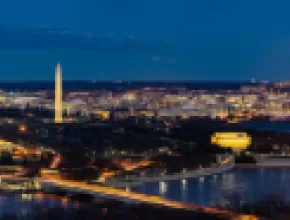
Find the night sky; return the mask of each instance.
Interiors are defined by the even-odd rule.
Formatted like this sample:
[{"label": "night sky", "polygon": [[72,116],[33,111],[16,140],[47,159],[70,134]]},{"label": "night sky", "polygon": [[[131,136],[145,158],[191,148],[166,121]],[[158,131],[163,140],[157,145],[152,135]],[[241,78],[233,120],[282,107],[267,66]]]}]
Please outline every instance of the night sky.
[{"label": "night sky", "polygon": [[[275,80],[290,79],[290,0],[150,0],[51,0],[47,1],[35,0],[2,0],[0,7],[0,80],[54,80],[54,66],[58,60],[63,64],[64,79],[73,80],[79,79],[88,80],[249,80],[253,78],[261,80]],[[53,31],[57,36],[50,36]]]}]

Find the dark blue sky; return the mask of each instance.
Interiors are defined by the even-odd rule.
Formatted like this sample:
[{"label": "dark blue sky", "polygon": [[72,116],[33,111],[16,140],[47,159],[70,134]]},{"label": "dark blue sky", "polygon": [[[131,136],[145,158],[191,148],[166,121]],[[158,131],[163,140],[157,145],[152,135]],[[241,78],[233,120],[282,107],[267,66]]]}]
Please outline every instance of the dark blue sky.
[{"label": "dark blue sky", "polygon": [[[0,80],[8,80],[53,79],[54,65],[59,59],[63,65],[64,79],[119,80],[230,80],[248,80],[252,78],[271,80],[290,79],[290,4],[289,0],[168,0],[54,0],[47,1],[33,0],[6,0],[1,2],[0,13],[0,22],[7,27],[30,29],[57,28],[60,33],[70,35],[76,33],[85,35],[87,39],[82,39],[82,46],[75,40],[68,45],[68,41],[62,38],[53,43],[47,40],[39,42],[30,30],[26,30],[37,42],[37,47],[31,43],[27,44],[23,39],[24,35],[14,33],[15,46],[6,46],[6,40],[0,48]],[[102,49],[97,48],[90,49],[84,48],[83,44],[90,45],[92,37],[95,45],[101,45]],[[6,30],[0,30],[0,38]]]}]

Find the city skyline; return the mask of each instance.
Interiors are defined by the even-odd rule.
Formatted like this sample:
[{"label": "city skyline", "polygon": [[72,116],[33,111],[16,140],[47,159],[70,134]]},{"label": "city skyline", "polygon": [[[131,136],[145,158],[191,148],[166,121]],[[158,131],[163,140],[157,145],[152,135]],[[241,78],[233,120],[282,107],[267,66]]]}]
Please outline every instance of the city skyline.
[{"label": "city skyline", "polygon": [[209,0],[196,1],[192,0],[52,0],[48,1],[30,0],[11,0],[2,2],[0,9],[0,206],[1,219],[59,219],[80,220],[87,219],[112,220],[116,219],[153,220],[197,219],[224,220],[290,219],[290,188],[286,186],[290,179],[290,0],[223,1]]}]

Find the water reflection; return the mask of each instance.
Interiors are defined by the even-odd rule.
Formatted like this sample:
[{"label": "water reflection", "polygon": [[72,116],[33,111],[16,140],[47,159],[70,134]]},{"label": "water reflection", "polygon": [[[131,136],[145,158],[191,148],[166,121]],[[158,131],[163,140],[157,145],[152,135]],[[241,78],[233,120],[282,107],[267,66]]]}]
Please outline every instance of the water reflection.
[{"label": "water reflection", "polygon": [[163,181],[160,181],[159,184],[159,194],[164,195],[167,191],[167,183]]},{"label": "water reflection", "polygon": [[183,202],[187,201],[187,192],[188,194],[187,187],[187,179],[183,179],[182,181],[181,179],[181,183],[182,197],[182,201],[185,201]]},{"label": "water reflection", "polygon": [[21,193],[21,199],[24,200],[31,201],[33,198],[33,194],[27,194],[23,193],[22,195]]},{"label": "water reflection", "polygon": [[259,172],[260,176],[260,184],[263,185],[264,183],[264,168],[261,168]]},{"label": "water reflection", "polygon": [[290,188],[285,185],[290,181],[290,169],[284,168],[254,168],[250,169],[236,169],[231,172],[228,172],[223,174],[210,176],[206,176],[202,178],[196,178],[174,181],[170,181],[144,184],[142,187],[135,187],[130,190],[158,195],[159,194],[167,198],[175,200],[185,201],[196,204],[205,205],[212,205],[218,198],[234,192],[241,194],[243,200],[247,202],[258,200],[262,198],[266,194],[281,191],[280,189],[284,189],[283,193],[286,200],[290,201]]},{"label": "water reflection", "polygon": [[126,189],[126,192],[130,192],[131,191],[130,187],[126,187],[125,191]]},{"label": "water reflection", "polygon": [[182,189],[184,192],[187,188],[187,180],[185,179],[183,179],[181,180],[182,184]]},{"label": "water reflection", "polygon": [[202,183],[203,183],[205,178],[203,177],[199,177],[199,182]]},{"label": "water reflection", "polygon": [[63,197],[62,199],[61,197],[61,203],[63,207],[66,207],[68,203],[68,198],[67,197]]},{"label": "water reflection", "polygon": [[281,178],[282,183],[283,182],[286,182],[287,180],[287,172],[284,168],[282,171]]},{"label": "water reflection", "polygon": [[222,179],[222,183],[221,183],[223,188],[226,189],[230,190],[234,189],[236,185],[235,178],[235,173],[229,173],[225,174],[221,177],[223,177]]},{"label": "water reflection", "polygon": [[67,198],[63,197],[50,196],[46,196],[42,194],[28,194],[22,193],[24,194],[6,195],[0,195],[0,213],[11,212],[18,213],[21,215],[25,215],[34,205],[38,205],[40,207],[50,208],[54,207],[73,208],[73,207],[77,208],[74,203],[68,200]]},{"label": "water reflection", "polygon": [[214,174],[216,175],[211,176],[213,177],[212,182],[215,183],[216,183],[218,176],[219,175]]},{"label": "water reflection", "polygon": [[200,193],[202,193],[204,190],[204,179],[205,181],[204,177],[200,177],[199,179],[198,177],[199,185],[198,183]]},{"label": "water reflection", "polygon": [[48,209],[53,208],[53,209],[48,212],[54,216],[59,216],[52,219],[72,219],[72,216],[77,216],[80,214],[85,219],[90,216],[99,213],[99,208],[89,206],[84,203],[75,202],[65,197],[45,194],[41,196],[38,194],[22,194],[10,194],[0,195],[1,200],[0,205],[0,219],[4,214],[8,216],[7,219],[12,215],[14,220],[16,215],[18,219],[33,219],[37,216],[47,217]]}]

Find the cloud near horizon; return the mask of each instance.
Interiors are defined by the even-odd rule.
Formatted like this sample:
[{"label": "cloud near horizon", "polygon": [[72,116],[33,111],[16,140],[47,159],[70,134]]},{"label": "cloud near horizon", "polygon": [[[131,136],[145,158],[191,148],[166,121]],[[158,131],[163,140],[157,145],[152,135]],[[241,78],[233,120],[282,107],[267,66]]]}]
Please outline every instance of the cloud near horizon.
[{"label": "cloud near horizon", "polygon": [[108,51],[156,51],[169,48],[172,46],[168,43],[164,41],[140,40],[136,36],[131,34],[119,35],[108,33],[103,35],[95,35],[91,33],[74,33],[64,30],[45,28],[29,28],[23,27],[19,28],[3,26],[0,26],[0,49],[42,49],[55,48],[76,49],[85,50]]}]

